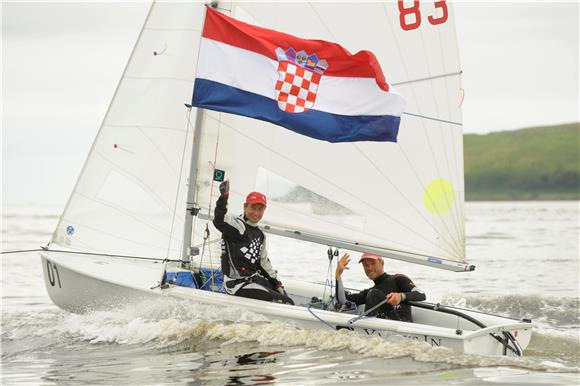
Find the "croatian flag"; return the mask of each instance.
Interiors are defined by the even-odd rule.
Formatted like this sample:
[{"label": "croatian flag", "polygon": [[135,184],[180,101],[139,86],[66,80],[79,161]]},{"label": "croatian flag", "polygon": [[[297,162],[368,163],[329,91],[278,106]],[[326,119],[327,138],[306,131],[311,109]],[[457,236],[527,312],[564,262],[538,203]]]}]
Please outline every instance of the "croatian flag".
[{"label": "croatian flag", "polygon": [[319,40],[309,40],[240,22],[206,6],[206,19],[202,36],[192,102],[193,106],[250,117],[270,122],[306,136],[331,142],[376,141],[396,141],[401,116],[406,102],[386,81],[376,57],[370,51],[361,51],[353,55],[337,44]]}]

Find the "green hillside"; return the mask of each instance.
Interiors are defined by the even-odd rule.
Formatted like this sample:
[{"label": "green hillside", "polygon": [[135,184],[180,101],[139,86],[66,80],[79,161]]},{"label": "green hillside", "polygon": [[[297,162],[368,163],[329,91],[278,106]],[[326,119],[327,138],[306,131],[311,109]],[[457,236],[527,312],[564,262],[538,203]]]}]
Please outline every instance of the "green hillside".
[{"label": "green hillside", "polygon": [[468,134],[464,136],[465,183],[467,200],[553,200],[580,199],[580,123],[555,126],[537,127],[518,130],[492,133],[486,135]]}]

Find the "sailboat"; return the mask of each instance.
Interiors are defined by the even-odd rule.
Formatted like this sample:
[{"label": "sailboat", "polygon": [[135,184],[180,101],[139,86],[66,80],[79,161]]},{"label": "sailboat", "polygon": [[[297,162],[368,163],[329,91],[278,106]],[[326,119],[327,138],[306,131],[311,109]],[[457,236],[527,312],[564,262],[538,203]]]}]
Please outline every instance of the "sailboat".
[{"label": "sailboat", "polygon": [[406,99],[406,110],[401,116],[396,141],[330,141],[303,135],[263,120],[191,106],[207,5],[197,2],[153,2],[78,181],[47,247],[41,252],[46,288],[54,304],[68,311],[79,312],[116,307],[129,302],[166,297],[223,307],[239,306],[276,320],[292,321],[300,329],[348,329],[389,339],[410,339],[474,354],[521,356],[531,338],[532,322],[423,302],[413,303],[413,323],[369,317],[359,309],[339,313],[332,309],[333,297],[332,284],[284,280],[285,287],[295,306],[225,295],[219,265],[219,233],[211,223],[220,180],[232,180],[229,208],[241,208],[248,191],[261,191],[269,197],[268,211],[261,228],[268,234],[329,246],[330,262],[338,248],[458,272],[473,271],[465,256],[461,73],[452,6],[445,1],[426,2],[318,3],[252,3],[223,1],[211,3],[210,7],[236,20],[289,34],[339,43],[352,52],[368,50],[374,54],[392,86]]}]

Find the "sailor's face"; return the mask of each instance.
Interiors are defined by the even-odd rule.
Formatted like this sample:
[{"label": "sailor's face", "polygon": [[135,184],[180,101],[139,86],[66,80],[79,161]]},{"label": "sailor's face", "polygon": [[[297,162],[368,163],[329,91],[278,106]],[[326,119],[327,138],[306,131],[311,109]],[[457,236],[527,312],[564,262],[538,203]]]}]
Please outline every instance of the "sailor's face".
[{"label": "sailor's face", "polygon": [[380,276],[384,273],[384,261],[380,260],[372,259],[366,259],[362,260],[362,263],[365,273],[370,280],[374,280]]},{"label": "sailor's face", "polygon": [[247,219],[251,222],[254,223],[258,223],[262,218],[264,214],[266,207],[265,205],[261,204],[246,204],[248,203],[244,204],[244,214]]}]

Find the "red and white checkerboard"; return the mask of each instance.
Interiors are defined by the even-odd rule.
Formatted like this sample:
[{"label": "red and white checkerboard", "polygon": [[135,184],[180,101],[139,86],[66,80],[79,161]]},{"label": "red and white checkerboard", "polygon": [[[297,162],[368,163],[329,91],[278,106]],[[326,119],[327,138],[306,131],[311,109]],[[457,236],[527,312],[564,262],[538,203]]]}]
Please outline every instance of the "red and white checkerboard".
[{"label": "red and white checkerboard", "polygon": [[278,106],[282,111],[294,113],[299,113],[307,111],[314,106],[317,91],[322,74],[317,73],[287,61],[280,61],[278,67],[278,71],[280,78],[276,83],[275,89],[276,99],[278,102]]}]

